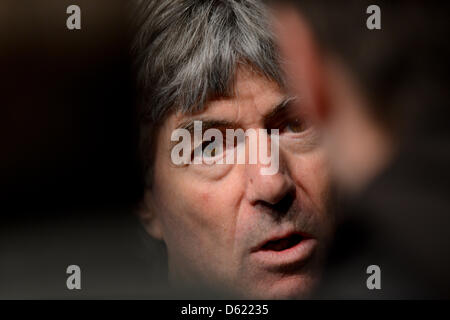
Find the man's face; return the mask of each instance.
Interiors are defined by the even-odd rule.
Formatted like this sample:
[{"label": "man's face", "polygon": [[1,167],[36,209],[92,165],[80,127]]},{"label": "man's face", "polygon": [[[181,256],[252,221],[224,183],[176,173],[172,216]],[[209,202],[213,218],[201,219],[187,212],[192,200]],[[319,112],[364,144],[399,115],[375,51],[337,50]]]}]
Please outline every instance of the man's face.
[{"label": "man's face", "polygon": [[[238,71],[235,96],[211,101],[203,112],[191,115],[173,114],[168,117],[158,132],[154,167],[153,186],[147,199],[154,216],[150,234],[163,239],[167,246],[169,262],[169,276],[172,282],[193,285],[205,285],[228,290],[244,297],[259,298],[290,298],[303,296],[309,292],[317,281],[324,250],[331,230],[332,218],[327,211],[328,186],[329,180],[325,156],[320,144],[319,133],[302,121],[301,111],[301,101],[289,99],[275,84],[250,72]],[[182,124],[191,120],[201,120],[204,124],[212,124],[224,133],[226,128],[259,129],[279,129],[279,171],[272,175],[261,175],[262,164],[198,164],[174,165],[171,160],[171,133]]]}]

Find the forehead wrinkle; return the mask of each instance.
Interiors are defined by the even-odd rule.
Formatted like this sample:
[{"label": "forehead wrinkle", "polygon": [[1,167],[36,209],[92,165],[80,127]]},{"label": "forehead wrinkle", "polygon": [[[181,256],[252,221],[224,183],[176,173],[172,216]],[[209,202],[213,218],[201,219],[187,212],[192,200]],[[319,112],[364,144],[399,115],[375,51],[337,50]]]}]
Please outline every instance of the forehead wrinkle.
[{"label": "forehead wrinkle", "polygon": [[[243,70],[237,74],[235,97],[234,95],[233,103],[237,108],[238,119],[246,120],[250,120],[250,122],[264,124],[268,118],[279,112],[289,104],[293,100],[297,98],[294,96],[287,95],[278,84],[252,72]],[[280,95],[279,101],[271,102],[265,100],[265,97],[270,100],[274,99],[273,94]],[[249,109],[254,110],[251,115],[245,111]]]},{"label": "forehead wrinkle", "polygon": [[[259,109],[254,107],[261,103],[257,100],[259,96],[254,94],[252,86],[249,87],[250,90],[244,90],[247,84],[247,80],[251,79],[241,79],[241,88],[235,92],[235,96],[231,99],[227,98],[217,99],[210,101],[208,108],[199,114],[193,116],[189,119],[183,120],[183,114],[174,129],[186,129],[192,134],[194,131],[194,121],[202,121],[202,129],[206,130],[210,128],[243,128],[247,125],[249,121],[255,123],[255,119],[259,124],[264,124],[268,118],[272,117],[290,105],[288,104],[297,98],[293,96],[282,95],[280,102],[272,104],[269,110],[260,115]],[[235,109],[235,112],[229,112],[230,108]],[[241,91],[250,93],[242,95]],[[233,118],[231,120],[223,118]],[[248,112],[252,109],[251,114]],[[258,119],[254,118],[256,115]],[[246,112],[249,108],[250,110]]]}]

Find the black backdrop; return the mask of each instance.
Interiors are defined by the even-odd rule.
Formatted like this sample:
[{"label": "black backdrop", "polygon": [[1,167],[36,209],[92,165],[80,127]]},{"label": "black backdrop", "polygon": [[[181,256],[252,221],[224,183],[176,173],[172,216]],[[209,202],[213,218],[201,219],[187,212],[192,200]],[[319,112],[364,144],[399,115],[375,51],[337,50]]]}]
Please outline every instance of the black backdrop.
[{"label": "black backdrop", "polygon": [[[164,254],[164,246],[149,239],[136,221],[133,211],[142,194],[142,182],[137,154],[137,133],[132,70],[130,62],[126,1],[17,1],[1,0],[0,5],[0,133],[0,298],[141,297],[151,295],[153,289],[149,285],[165,278],[154,270],[164,266],[164,259],[157,259],[155,253]],[[72,264],[80,265],[82,273],[82,290],[72,292],[66,288],[66,267]],[[81,30],[68,30],[66,26],[66,7],[76,3],[81,9]]]}]

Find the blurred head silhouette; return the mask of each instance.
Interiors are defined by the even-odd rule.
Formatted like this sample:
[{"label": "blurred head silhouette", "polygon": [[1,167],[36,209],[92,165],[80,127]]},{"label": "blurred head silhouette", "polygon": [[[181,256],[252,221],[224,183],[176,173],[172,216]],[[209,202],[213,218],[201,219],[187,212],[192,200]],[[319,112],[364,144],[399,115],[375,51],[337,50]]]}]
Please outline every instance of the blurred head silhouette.
[{"label": "blurred head silhouette", "polygon": [[302,98],[303,108],[307,110],[309,115],[325,132],[326,142],[330,151],[334,176],[342,189],[351,194],[361,189],[389,163],[398,147],[410,143],[419,136],[437,131],[440,124],[439,116],[442,112],[447,93],[443,86],[444,73],[441,66],[445,64],[445,57],[449,47],[445,44],[446,20],[441,9],[435,5],[402,1],[395,2],[379,1],[381,29],[369,29],[365,22],[370,16],[366,9],[373,3],[366,1],[348,1],[336,3],[307,1],[274,1],[274,23],[285,60],[285,69],[290,78],[293,91]]},{"label": "blurred head silhouette", "polygon": [[[376,1],[380,14],[380,29],[371,29],[365,24],[372,14],[368,8],[374,3],[366,1],[347,1],[331,2],[307,0],[297,1],[273,1],[273,23],[276,30],[292,92],[299,96],[304,114],[324,133],[324,140],[331,164],[331,173],[344,197],[338,215],[340,221],[331,256],[340,257],[340,262],[330,263],[329,271],[345,270],[333,278],[343,283],[334,286],[338,295],[348,288],[347,293],[354,297],[367,297],[368,292],[364,281],[356,275],[371,262],[375,261],[384,267],[383,297],[449,296],[450,280],[448,274],[450,245],[446,231],[450,228],[448,192],[450,188],[448,164],[450,160],[449,127],[446,123],[448,98],[446,66],[449,53],[447,9],[440,4],[411,1]],[[343,269],[336,268],[337,263],[347,264]],[[350,285],[352,277],[354,286]]]}]

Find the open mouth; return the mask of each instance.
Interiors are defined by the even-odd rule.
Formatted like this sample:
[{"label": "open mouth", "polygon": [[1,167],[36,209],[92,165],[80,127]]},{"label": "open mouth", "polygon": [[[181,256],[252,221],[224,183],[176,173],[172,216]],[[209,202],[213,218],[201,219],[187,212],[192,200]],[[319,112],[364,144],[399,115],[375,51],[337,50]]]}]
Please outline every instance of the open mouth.
[{"label": "open mouth", "polygon": [[304,238],[302,235],[298,234],[293,234],[286,237],[269,241],[262,246],[260,250],[267,251],[281,251],[289,249],[295,246],[301,242]]},{"label": "open mouth", "polygon": [[306,264],[308,263],[315,253],[318,246],[318,240],[314,237],[302,232],[292,231],[286,233],[273,236],[254,248],[251,252],[252,259],[258,266],[271,272],[281,272],[285,273],[291,271],[296,272]]},{"label": "open mouth", "polygon": [[276,236],[269,239],[259,245],[252,250],[252,259],[262,268],[275,272],[288,272],[289,268],[294,268],[291,270],[296,271],[308,262],[314,254],[318,245],[318,240],[311,236],[298,232],[290,232],[280,236]]}]

